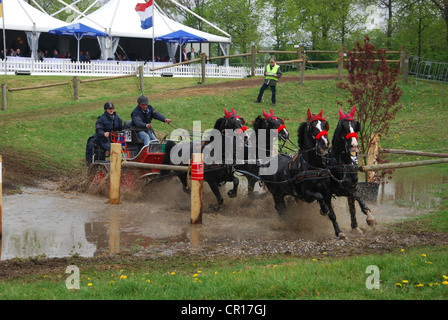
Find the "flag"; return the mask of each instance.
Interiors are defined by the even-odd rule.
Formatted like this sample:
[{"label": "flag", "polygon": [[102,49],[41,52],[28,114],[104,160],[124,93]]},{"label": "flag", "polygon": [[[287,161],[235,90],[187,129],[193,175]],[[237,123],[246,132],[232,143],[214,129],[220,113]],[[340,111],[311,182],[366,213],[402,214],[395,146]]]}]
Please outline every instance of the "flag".
[{"label": "flag", "polygon": [[2,4],[3,0],[0,0],[0,18],[3,17],[3,2]]},{"label": "flag", "polygon": [[153,0],[149,0],[148,2],[144,3],[140,3],[136,5],[135,9],[139,15],[140,16],[141,24],[142,29],[147,29],[152,27],[153,25]]}]

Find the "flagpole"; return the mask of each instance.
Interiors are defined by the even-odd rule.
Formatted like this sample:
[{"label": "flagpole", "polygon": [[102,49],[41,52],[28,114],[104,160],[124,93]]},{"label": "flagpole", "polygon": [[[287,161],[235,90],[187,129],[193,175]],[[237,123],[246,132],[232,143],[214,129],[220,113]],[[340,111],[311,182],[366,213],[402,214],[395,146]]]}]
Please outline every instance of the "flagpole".
[{"label": "flagpole", "polygon": [[3,0],[1,4],[2,4],[1,8],[2,12],[3,30],[3,38],[4,56],[4,63],[5,75],[7,75],[7,70],[6,59],[7,61],[6,55],[7,57],[6,46],[5,29],[5,24],[4,9]]},{"label": "flagpole", "polygon": [[[153,9],[152,16],[152,22],[153,26],[152,27],[153,31],[152,44],[152,69],[156,68],[155,67],[154,59],[155,61],[154,54],[155,36],[155,30],[154,32],[155,26],[155,16],[154,12],[155,2],[154,0],[153,2],[152,11]],[[154,77],[154,73],[153,71],[153,75]]]}]

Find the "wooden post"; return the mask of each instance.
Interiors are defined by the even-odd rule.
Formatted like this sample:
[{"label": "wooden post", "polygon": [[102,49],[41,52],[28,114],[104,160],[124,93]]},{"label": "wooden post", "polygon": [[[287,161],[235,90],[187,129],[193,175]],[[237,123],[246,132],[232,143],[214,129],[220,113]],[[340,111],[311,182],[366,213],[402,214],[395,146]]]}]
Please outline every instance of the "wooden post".
[{"label": "wooden post", "polygon": [[[371,136],[370,141],[371,141],[367,156],[367,165],[375,165],[377,164],[377,160],[379,147],[379,139],[378,134],[371,134]],[[374,179],[376,175],[376,173],[372,171],[368,171],[367,174],[367,182],[374,182]]]},{"label": "wooden post", "polygon": [[306,67],[306,55],[304,54],[303,53],[302,58],[303,60],[301,64],[300,62],[300,84],[304,84],[305,71]]},{"label": "wooden post", "polygon": [[402,45],[400,49],[400,53],[399,66],[400,74],[403,74],[404,68],[404,64],[405,54],[406,54],[404,50],[404,48]]},{"label": "wooden post", "polygon": [[204,84],[205,84],[206,80],[206,55],[207,54],[203,53],[201,55],[201,67],[202,79],[201,83]]},{"label": "wooden post", "polygon": [[202,224],[202,207],[203,185],[203,178],[204,170],[203,155],[200,153],[194,153],[193,156],[191,170],[191,214],[190,218],[191,224]]},{"label": "wooden post", "polygon": [[6,84],[2,84],[1,86],[2,96],[2,110],[7,110],[7,88]]},{"label": "wooden post", "polygon": [[254,77],[255,75],[256,56],[256,47],[254,46],[252,46],[251,55],[251,77]]},{"label": "wooden post", "polygon": [[144,81],[143,70],[143,66],[139,66],[138,70],[139,74],[139,78],[140,90],[143,96],[144,92]]},{"label": "wooden post", "polygon": [[[299,46],[298,50],[297,48],[297,60],[300,60],[302,56],[302,46]],[[300,62],[298,62],[297,65],[297,69],[299,72],[300,68]]]},{"label": "wooden post", "polygon": [[[2,238],[2,184],[3,176],[2,159],[2,155],[0,155],[0,241]],[[0,244],[0,254],[1,252],[1,242]]]},{"label": "wooden post", "polygon": [[407,52],[404,57],[403,72],[403,79],[404,83],[408,84],[408,80],[409,64],[409,55]]},{"label": "wooden post", "polygon": [[77,100],[79,100],[79,84],[78,77],[76,76],[74,76],[73,79],[74,98],[75,102]]},{"label": "wooden post", "polygon": [[110,204],[119,204],[120,200],[120,191],[121,169],[121,155],[122,147],[120,143],[111,143],[110,164]]},{"label": "wooden post", "polygon": [[341,46],[338,58],[338,73],[337,80],[341,80],[342,79],[342,75],[344,59],[344,48],[345,47]]}]

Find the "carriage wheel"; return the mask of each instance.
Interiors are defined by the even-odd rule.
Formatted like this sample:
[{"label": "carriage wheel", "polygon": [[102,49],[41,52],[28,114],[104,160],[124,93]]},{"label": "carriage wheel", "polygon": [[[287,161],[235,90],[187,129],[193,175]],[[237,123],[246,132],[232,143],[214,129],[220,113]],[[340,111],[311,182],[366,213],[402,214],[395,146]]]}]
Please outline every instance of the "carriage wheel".
[{"label": "carriage wheel", "polygon": [[125,192],[139,192],[143,187],[145,183],[142,179],[138,179],[140,178],[140,174],[138,170],[133,168],[123,168],[121,174],[121,190]]},{"label": "carriage wheel", "polygon": [[90,183],[88,191],[90,193],[97,194],[101,194],[107,192],[109,189],[109,178],[110,180],[109,173],[107,169],[107,168],[101,165],[97,165],[92,171],[90,175]]}]

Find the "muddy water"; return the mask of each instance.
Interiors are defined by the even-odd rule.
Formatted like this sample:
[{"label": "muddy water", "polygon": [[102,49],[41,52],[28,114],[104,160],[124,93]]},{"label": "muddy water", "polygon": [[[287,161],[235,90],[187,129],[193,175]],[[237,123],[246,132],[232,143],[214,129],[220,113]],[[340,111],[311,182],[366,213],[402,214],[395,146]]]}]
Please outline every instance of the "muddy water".
[{"label": "muddy water", "polygon": [[[288,201],[289,211],[285,221],[279,221],[269,194],[256,200],[248,200],[243,182],[238,197],[234,199],[225,198],[225,205],[217,214],[207,206],[216,200],[204,183],[204,201],[203,224],[192,226],[190,222],[189,196],[183,193],[178,182],[174,180],[149,186],[141,199],[122,198],[120,205],[109,205],[107,196],[93,195],[82,193],[68,193],[59,191],[56,185],[47,184],[37,188],[26,188],[22,194],[3,196],[3,238],[1,242],[1,260],[44,255],[48,257],[64,257],[76,254],[85,257],[118,252],[125,250],[144,251],[156,250],[164,244],[182,244],[184,248],[192,248],[210,245],[214,246],[256,239],[258,241],[334,238],[333,229],[328,217],[320,215],[317,204]],[[422,174],[414,168],[397,170],[392,181],[380,188],[377,200],[373,203],[368,203],[379,224],[401,219],[430,211],[439,201],[432,192],[442,183],[447,182],[447,178],[442,178],[438,175]],[[350,222],[345,198],[334,200],[334,205],[342,231],[350,231]],[[365,226],[365,219],[358,207],[358,221],[361,226]],[[257,185],[256,191],[262,195],[264,190]],[[170,254],[170,249],[165,248],[161,254]]]}]

